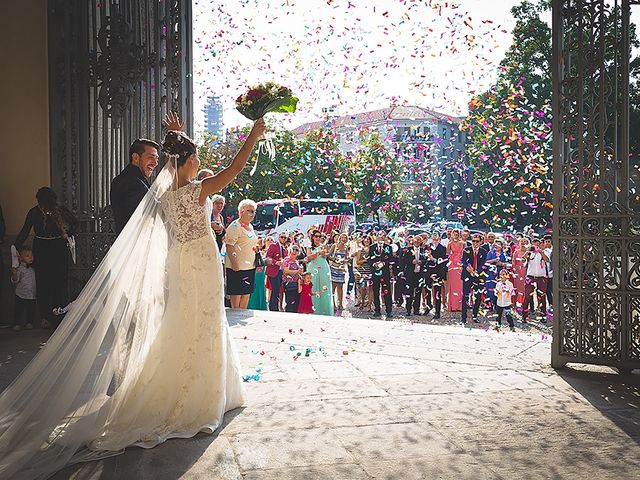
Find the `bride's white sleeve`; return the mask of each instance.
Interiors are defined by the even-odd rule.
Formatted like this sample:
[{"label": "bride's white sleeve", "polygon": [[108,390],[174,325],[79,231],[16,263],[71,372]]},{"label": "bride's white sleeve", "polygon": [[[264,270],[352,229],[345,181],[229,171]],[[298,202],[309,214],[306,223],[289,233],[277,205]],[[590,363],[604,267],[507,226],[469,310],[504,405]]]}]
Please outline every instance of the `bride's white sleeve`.
[{"label": "bride's white sleeve", "polygon": [[[137,375],[157,331],[165,309],[166,281],[166,261],[171,237],[161,204],[163,196],[172,185],[175,170],[171,167],[165,167],[99,266],[69,310],[63,322],[27,367],[0,396],[0,479],[30,479],[45,478],[88,452],[83,448],[99,434],[116,407],[109,400],[121,385]],[[111,455],[115,452],[89,452],[95,457]]]}]

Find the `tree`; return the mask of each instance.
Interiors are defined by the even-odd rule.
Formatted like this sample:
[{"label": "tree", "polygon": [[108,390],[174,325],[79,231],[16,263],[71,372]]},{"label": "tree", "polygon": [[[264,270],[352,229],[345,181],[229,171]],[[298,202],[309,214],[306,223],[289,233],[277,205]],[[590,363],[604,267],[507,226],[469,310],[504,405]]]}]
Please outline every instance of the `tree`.
[{"label": "tree", "polygon": [[[550,8],[549,0],[540,0],[535,3],[526,0],[511,9],[516,21],[513,33],[513,42],[502,61],[496,84],[487,91],[471,100],[468,116],[461,127],[468,133],[467,155],[473,168],[480,199],[474,213],[477,221],[492,226],[503,227],[514,224],[522,227],[526,225],[542,228],[550,228],[552,211],[551,194],[552,141],[551,136],[551,34],[549,26],[540,18],[540,14]],[[640,64],[636,57],[631,63],[631,75],[630,94],[631,112],[630,124],[632,153],[640,151],[640,138],[632,133],[640,130]],[[605,32],[605,45],[615,45],[620,39],[620,14],[612,10],[605,11],[610,17],[602,22],[611,28]],[[615,72],[615,48],[605,52],[605,71]],[[639,45],[633,23],[630,27],[631,46],[636,49]],[[613,144],[615,131],[612,127],[606,133],[604,140],[607,144]]]},{"label": "tree", "polygon": [[[290,131],[279,130],[273,140],[276,155],[272,158],[257,146],[254,151],[247,167],[222,193],[227,198],[227,209],[234,211],[241,199],[248,198],[258,201],[274,198],[285,198],[344,197],[349,193],[343,179],[345,169],[344,156],[340,153],[338,141],[334,133],[329,130],[319,130],[310,132],[301,139],[296,138]],[[199,153],[202,168],[209,168],[216,172],[230,164],[249,132],[249,128],[244,128],[236,131],[228,132],[225,141],[218,141],[210,137],[203,137]],[[257,157],[258,166],[253,176],[249,173]]]},{"label": "tree", "polygon": [[346,198],[351,193],[346,183],[346,176],[345,172],[348,167],[345,156],[340,149],[339,141],[335,133],[329,127],[308,132],[299,142],[297,152],[299,162],[297,166],[299,173],[300,196],[311,198]]},{"label": "tree", "polygon": [[411,184],[402,184],[397,200],[383,209],[385,215],[391,222],[397,222],[427,223],[433,217],[433,203],[431,199],[430,189],[429,184],[413,183]]},{"label": "tree", "polygon": [[489,90],[473,98],[469,105],[469,114],[461,126],[467,133],[467,156],[473,168],[475,182],[478,189],[479,201],[472,213],[476,222],[496,227],[535,225],[542,229],[551,225],[551,168],[552,154],[551,131],[551,32],[549,26],[540,19],[540,13],[549,3],[542,0],[535,5],[526,0],[512,9],[516,22],[513,32],[513,42],[501,63],[500,71],[496,84]]},{"label": "tree", "polygon": [[394,150],[385,144],[380,134],[376,131],[364,129],[361,133],[360,146],[354,155],[349,156],[347,161],[344,165],[344,179],[349,188],[349,194],[355,201],[358,211],[358,215],[362,218],[366,218],[371,214],[379,220],[381,210],[385,211],[386,216],[394,215],[394,205],[399,197],[402,190],[400,179],[401,169]]}]

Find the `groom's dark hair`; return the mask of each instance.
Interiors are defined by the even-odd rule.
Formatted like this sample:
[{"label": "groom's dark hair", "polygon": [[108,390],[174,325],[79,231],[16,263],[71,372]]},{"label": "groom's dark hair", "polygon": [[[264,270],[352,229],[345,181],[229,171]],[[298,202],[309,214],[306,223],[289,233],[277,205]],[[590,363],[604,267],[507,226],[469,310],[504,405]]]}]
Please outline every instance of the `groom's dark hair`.
[{"label": "groom's dark hair", "polygon": [[130,162],[132,162],[134,153],[141,155],[144,153],[146,145],[155,148],[160,153],[160,145],[157,143],[151,140],[143,138],[139,138],[134,141],[130,146],[129,155]]}]

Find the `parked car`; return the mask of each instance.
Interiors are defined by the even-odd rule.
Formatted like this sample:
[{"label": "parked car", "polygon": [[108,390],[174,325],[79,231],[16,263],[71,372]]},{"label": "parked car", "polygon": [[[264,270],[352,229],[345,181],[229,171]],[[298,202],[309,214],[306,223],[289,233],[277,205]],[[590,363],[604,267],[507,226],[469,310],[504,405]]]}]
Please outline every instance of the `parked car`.
[{"label": "parked car", "polygon": [[407,227],[401,226],[403,227],[397,227],[393,229],[389,232],[389,236],[394,243],[397,242],[398,238],[402,235],[406,238],[408,236],[412,236],[424,234],[430,234],[429,230],[419,227]]},{"label": "parked car", "polygon": [[382,226],[374,222],[361,222],[363,223],[358,223],[355,229],[356,232],[367,234],[371,232],[382,230],[384,230]]},{"label": "parked car", "polygon": [[430,222],[426,224],[425,228],[430,231],[437,230],[442,233],[447,231],[449,228],[454,229],[463,230],[465,227],[461,222],[457,221],[449,221],[441,220],[443,221]]}]

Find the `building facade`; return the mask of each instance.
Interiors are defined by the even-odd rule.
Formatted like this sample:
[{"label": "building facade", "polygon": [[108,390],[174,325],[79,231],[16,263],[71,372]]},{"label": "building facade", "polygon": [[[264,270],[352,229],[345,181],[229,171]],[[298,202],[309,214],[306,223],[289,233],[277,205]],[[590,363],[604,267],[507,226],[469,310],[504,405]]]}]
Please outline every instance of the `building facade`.
[{"label": "building facade", "polygon": [[359,147],[364,131],[376,130],[395,151],[398,159],[403,165],[402,184],[408,189],[428,189],[431,209],[434,213],[434,217],[445,220],[464,219],[476,200],[476,195],[472,180],[472,174],[465,157],[466,134],[458,129],[463,118],[449,116],[418,106],[390,106],[392,107],[351,115],[347,115],[302,125],[294,130],[294,134],[301,135],[314,129],[329,128],[335,132],[339,140],[341,151],[346,154],[355,150]]},{"label": "building facade", "polygon": [[209,96],[203,110],[204,113],[205,131],[212,135],[217,139],[222,140],[223,138],[224,127],[223,120],[223,105],[220,98],[217,96]]}]

